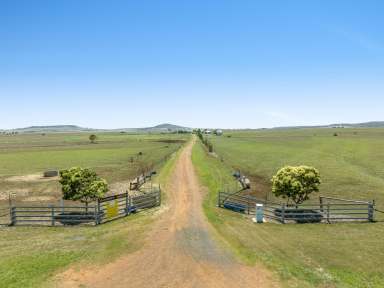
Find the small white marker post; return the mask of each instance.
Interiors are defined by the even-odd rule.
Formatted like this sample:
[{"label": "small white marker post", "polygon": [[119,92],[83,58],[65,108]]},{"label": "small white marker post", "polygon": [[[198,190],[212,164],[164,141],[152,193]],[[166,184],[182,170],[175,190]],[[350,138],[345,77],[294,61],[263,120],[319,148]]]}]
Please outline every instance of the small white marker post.
[{"label": "small white marker post", "polygon": [[253,218],[253,222],[258,223],[264,223],[264,209],[263,204],[256,204],[256,214],[254,220]]}]

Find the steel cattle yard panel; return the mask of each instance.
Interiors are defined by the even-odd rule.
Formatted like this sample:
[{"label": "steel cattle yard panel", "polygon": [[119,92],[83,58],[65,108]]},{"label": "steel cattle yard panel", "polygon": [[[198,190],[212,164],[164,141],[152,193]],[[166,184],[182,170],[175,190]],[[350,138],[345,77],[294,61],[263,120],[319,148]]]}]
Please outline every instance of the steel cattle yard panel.
[{"label": "steel cattle yard panel", "polygon": [[326,197],[319,197],[319,203],[307,204],[290,205],[269,201],[262,200],[252,196],[246,196],[235,193],[219,192],[218,199],[218,206],[224,208],[251,215],[255,215],[256,208],[256,204],[263,204],[264,216],[267,219],[283,223],[318,223],[322,222],[326,223],[341,222],[365,221],[374,222],[375,205],[374,201],[370,202]]},{"label": "steel cattle yard panel", "polygon": [[66,205],[12,206],[10,208],[0,209],[0,225],[9,225],[13,226],[20,225],[55,226],[95,225],[97,225],[121,218],[144,209],[155,207],[161,205],[161,189],[159,188],[153,192],[145,193],[142,195],[133,197],[129,196],[128,192],[103,198],[100,199],[91,205],[84,205],[70,206]]}]

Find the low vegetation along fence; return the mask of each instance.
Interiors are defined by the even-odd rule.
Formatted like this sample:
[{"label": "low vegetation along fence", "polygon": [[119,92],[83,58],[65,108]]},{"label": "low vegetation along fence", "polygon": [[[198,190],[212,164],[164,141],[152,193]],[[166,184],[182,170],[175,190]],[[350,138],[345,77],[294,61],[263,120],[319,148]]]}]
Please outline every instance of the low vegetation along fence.
[{"label": "low vegetation along fence", "polygon": [[323,222],[327,223],[355,221],[374,221],[375,203],[366,201],[359,201],[327,197],[319,197],[319,203],[294,205],[288,205],[280,203],[258,199],[252,196],[234,194],[223,192],[219,192],[218,199],[218,206],[238,212],[252,215],[256,214],[256,204],[263,204],[263,210],[264,218],[271,221],[276,221],[282,223],[318,223]]},{"label": "low vegetation along fence", "polygon": [[58,226],[63,225],[68,226],[81,225],[97,225],[121,218],[144,209],[160,206],[161,202],[161,190],[159,186],[158,189],[152,189],[152,191],[138,196],[131,197],[128,193],[124,193],[103,198],[99,200],[91,205],[66,206],[62,205],[36,206],[12,206],[8,214],[10,217],[9,225],[13,226],[18,225],[35,225]]}]

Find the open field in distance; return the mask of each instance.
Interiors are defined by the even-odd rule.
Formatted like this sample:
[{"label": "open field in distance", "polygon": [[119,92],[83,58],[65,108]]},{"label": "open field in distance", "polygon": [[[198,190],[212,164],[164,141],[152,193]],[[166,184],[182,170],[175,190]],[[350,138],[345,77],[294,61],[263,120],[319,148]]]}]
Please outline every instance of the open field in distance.
[{"label": "open field in distance", "polygon": [[[316,167],[321,173],[322,182],[319,195],[366,200],[376,200],[378,207],[384,208],[384,129],[294,129],[292,130],[268,130],[233,132],[227,132],[223,137],[211,137],[216,152],[226,165],[235,169],[239,169],[245,174],[253,179],[254,193],[260,197],[273,197],[270,192],[271,185],[270,180],[277,170],[286,165],[307,165]],[[339,136],[334,136],[335,132]],[[313,197],[317,198],[316,193]]]},{"label": "open field in distance", "polygon": [[[234,168],[240,169],[246,174],[252,176],[253,193],[263,198],[271,187],[269,180],[278,168],[287,164],[304,164],[316,166],[322,174],[321,194],[342,197],[360,199],[376,199],[379,207],[383,207],[384,178],[382,165],[384,158],[384,129],[341,130],[329,129],[309,130],[278,130],[238,132],[228,132],[222,137],[211,136],[217,156],[208,154],[202,144],[194,146],[193,160],[201,180],[209,189],[204,206],[205,213],[220,235],[224,237],[244,262],[251,264],[261,262],[279,275],[286,287],[384,287],[382,260],[384,257],[382,236],[384,232],[384,222],[372,223],[312,224],[289,224],[285,225],[268,223],[260,225],[254,224],[245,216],[223,209],[217,208],[217,192],[227,184],[232,187],[234,183],[231,174]],[[336,131],[340,136],[332,136]]]},{"label": "open field in distance", "polygon": [[[0,135],[0,204],[7,202],[9,191],[13,194],[14,200],[27,202],[52,201],[62,197],[58,179],[41,179],[42,173],[49,169],[66,169],[74,166],[89,167],[95,169],[97,173],[108,181],[113,192],[122,192],[126,190],[130,180],[137,176],[142,169],[154,169],[164,163],[165,159],[179,148],[188,136],[175,134],[140,134],[136,135],[116,133],[107,133],[97,134],[97,140],[95,144],[91,144],[88,138],[90,133],[79,133],[75,134],[65,133],[53,133],[51,134],[21,134],[10,136]],[[143,156],[138,156],[140,151]]]}]

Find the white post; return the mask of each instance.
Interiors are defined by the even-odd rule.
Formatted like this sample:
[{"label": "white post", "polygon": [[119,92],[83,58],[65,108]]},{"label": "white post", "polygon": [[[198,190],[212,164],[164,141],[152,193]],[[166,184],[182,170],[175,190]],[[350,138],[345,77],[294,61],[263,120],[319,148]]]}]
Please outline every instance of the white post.
[{"label": "white post", "polygon": [[256,211],[255,218],[252,220],[256,223],[264,223],[264,205],[262,204],[256,204]]}]

